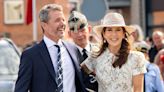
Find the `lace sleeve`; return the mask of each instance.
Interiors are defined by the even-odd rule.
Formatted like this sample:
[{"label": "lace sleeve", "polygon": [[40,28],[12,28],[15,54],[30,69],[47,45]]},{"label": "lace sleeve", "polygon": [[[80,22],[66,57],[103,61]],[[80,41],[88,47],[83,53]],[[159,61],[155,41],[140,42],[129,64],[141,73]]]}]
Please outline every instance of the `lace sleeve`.
[{"label": "lace sleeve", "polygon": [[133,62],[132,67],[133,75],[138,75],[139,74],[146,73],[146,68],[145,64],[146,60],[144,54],[143,54],[139,52],[135,52],[134,54],[133,52],[132,59],[133,57]]},{"label": "lace sleeve", "polygon": [[95,58],[91,56],[89,56],[84,62],[83,60],[82,66],[83,64],[86,65],[87,68],[89,69],[90,73],[94,71],[95,62]]}]

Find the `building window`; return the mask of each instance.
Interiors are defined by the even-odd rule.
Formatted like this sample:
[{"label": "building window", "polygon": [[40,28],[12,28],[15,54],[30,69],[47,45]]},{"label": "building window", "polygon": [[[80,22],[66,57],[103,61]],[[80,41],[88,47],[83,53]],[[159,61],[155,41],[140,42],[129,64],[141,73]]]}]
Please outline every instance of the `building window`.
[{"label": "building window", "polygon": [[162,0],[146,0],[146,12],[147,10],[146,15],[147,15],[146,18],[147,23],[146,24],[147,28],[146,33],[147,36],[151,36],[153,31],[160,30],[160,31],[164,31],[164,17],[163,19],[164,13],[164,7],[163,5],[164,1]]}]

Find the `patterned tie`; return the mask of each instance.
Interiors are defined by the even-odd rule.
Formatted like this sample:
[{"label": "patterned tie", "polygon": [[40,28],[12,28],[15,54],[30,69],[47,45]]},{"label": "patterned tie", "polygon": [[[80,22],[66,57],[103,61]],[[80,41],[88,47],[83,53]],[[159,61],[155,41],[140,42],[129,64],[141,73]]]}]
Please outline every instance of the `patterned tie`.
[{"label": "patterned tie", "polygon": [[86,49],[84,49],[82,50],[83,54],[82,57],[83,55],[83,60],[85,60],[88,56],[86,52]]},{"label": "patterned tie", "polygon": [[61,60],[61,53],[59,45],[54,45],[57,47],[58,51],[57,54],[58,52],[57,57],[57,85],[58,87],[57,92],[63,92],[63,70],[61,64],[62,63]]}]

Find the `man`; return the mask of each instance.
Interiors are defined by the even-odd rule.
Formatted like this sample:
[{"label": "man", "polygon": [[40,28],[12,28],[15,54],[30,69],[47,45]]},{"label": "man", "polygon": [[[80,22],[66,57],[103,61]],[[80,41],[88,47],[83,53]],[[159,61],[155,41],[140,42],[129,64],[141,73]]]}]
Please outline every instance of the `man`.
[{"label": "man", "polygon": [[[92,46],[91,45],[89,42],[89,36],[91,31],[91,27],[88,25],[87,20],[85,16],[79,12],[75,11],[73,11],[70,16],[68,22],[70,30],[68,34],[69,34],[69,35],[72,39],[74,43],[78,49],[79,50],[78,53],[80,54],[78,54],[80,58],[79,63],[81,63],[87,58]],[[85,86],[87,87],[86,89],[90,92],[92,89],[92,91],[96,91],[96,92],[98,91],[97,87],[98,89],[98,84],[94,77],[94,75],[90,75],[84,74],[84,71],[83,73],[83,77]]]},{"label": "man", "polygon": [[159,50],[162,50],[160,49],[164,48],[164,36],[163,32],[159,31],[154,31],[152,35],[152,39],[154,44],[149,51],[149,54],[150,62],[154,62],[154,59]]},{"label": "man", "polygon": [[76,56],[77,48],[72,45],[68,43],[67,43],[61,39],[64,35],[64,33],[66,25],[65,16],[64,18],[63,10],[61,6],[56,4],[49,4],[44,6],[41,10],[39,14],[40,22],[41,20],[41,25],[44,35],[43,40],[38,44],[26,50],[22,53],[19,70],[18,77],[15,88],[15,92],[85,92],[85,88],[82,82],[81,72],[78,63],[76,63],[78,58]]}]

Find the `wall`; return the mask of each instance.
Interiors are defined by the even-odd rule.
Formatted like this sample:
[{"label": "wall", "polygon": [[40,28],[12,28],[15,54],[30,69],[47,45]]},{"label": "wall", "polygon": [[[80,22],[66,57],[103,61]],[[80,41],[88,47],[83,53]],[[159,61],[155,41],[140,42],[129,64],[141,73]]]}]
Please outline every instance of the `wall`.
[{"label": "wall", "polygon": [[[0,33],[6,33],[6,32],[10,34],[11,36],[11,38],[18,46],[23,47],[27,44],[31,43],[33,40],[33,36],[32,32],[33,34],[32,27],[32,23],[28,25],[24,24],[26,23],[20,24],[4,24],[4,4],[3,6],[4,0],[0,0]],[[63,5],[64,9],[64,12],[67,17],[68,15],[67,0],[36,0],[37,14],[38,17],[38,13],[40,9],[40,8],[46,4],[51,3],[58,3],[62,5]],[[39,18],[38,21],[38,39],[41,40],[42,36],[42,32],[40,27]],[[26,8],[27,0],[23,0],[24,2],[24,8],[25,18],[26,16]]]}]

